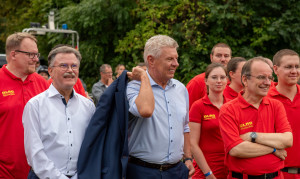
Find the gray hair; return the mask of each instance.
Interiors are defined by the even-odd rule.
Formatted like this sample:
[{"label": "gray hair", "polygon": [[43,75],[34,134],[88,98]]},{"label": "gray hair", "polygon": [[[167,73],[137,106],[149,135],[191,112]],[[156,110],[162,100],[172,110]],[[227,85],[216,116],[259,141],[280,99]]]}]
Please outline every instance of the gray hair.
[{"label": "gray hair", "polygon": [[80,52],[77,50],[71,47],[67,46],[61,46],[56,48],[55,48],[51,50],[48,56],[48,66],[51,67],[53,66],[55,59],[56,55],[60,53],[73,53],[75,55],[79,62],[80,62],[82,58]]},{"label": "gray hair", "polygon": [[99,69],[101,73],[102,72],[103,74],[103,71],[104,73],[106,68],[110,68],[112,67],[108,64],[104,64],[102,65],[101,65]]},{"label": "gray hair", "polygon": [[159,58],[161,54],[161,49],[164,47],[172,47],[177,49],[179,46],[177,42],[172,38],[166,35],[156,35],[147,40],[147,41],[144,48],[144,61],[148,66],[147,57],[150,55],[154,57],[155,58]]}]

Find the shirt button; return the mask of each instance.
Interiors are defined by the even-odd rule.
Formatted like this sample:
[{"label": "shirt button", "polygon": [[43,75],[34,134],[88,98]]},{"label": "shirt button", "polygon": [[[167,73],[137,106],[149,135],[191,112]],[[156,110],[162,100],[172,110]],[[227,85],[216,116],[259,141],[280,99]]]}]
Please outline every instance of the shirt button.
[{"label": "shirt button", "polygon": [[67,119],[70,120],[70,118]]},{"label": "shirt button", "polygon": [[169,102],[170,101],[166,102],[169,103]]},{"label": "shirt button", "polygon": [[172,129],[172,127],[169,128]]},{"label": "shirt button", "polygon": [[171,116],[171,114],[168,115]]},{"label": "shirt button", "polygon": [[69,171],[66,172],[69,173]]},{"label": "shirt button", "polygon": [[71,133],[71,131],[68,132]]},{"label": "shirt button", "polygon": [[173,142],[173,140],[170,141]]},{"label": "shirt button", "polygon": [[72,147],[72,144],[71,145]]},{"label": "shirt button", "polygon": [[70,156],[70,161],[72,159]]}]

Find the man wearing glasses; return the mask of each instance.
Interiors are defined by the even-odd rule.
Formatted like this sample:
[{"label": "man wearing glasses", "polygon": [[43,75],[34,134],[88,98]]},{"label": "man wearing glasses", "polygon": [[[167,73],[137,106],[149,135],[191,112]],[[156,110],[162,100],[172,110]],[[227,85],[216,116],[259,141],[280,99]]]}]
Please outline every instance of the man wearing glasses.
[{"label": "man wearing glasses", "polygon": [[87,127],[92,116],[95,111],[95,106],[90,100],[75,92],[73,88],[78,78],[81,56],[79,52],[73,48],[64,46],[53,49],[48,56],[48,70],[53,81],[49,88],[44,92],[29,100],[24,109],[23,117],[25,152],[27,157],[28,162],[32,169],[27,178],[57,178],[62,179],[77,178],[77,161],[82,141]]},{"label": "man wearing glasses", "polygon": [[294,140],[293,147],[287,149],[287,157],[285,161],[285,168],[281,170],[283,171],[284,178],[288,179],[291,178],[300,178],[300,154],[299,150],[300,146],[300,132],[299,128],[300,122],[299,118],[300,114],[300,88],[297,83],[300,73],[300,61],[298,53],[292,50],[288,49],[284,49],[277,52],[273,57],[274,69],[275,74],[277,75],[278,81],[274,86],[270,88],[268,95],[270,97],[281,101],[284,106],[287,113],[288,120],[291,126]]},{"label": "man wearing glasses", "polygon": [[228,178],[275,178],[283,178],[282,174],[280,170],[284,167],[284,161],[287,156],[285,149],[292,146],[293,142],[292,130],[288,122],[286,113],[283,105],[276,100],[266,97],[272,80],[273,81],[272,70],[264,58],[256,57],[246,62],[242,69],[242,83],[244,87],[244,91],[239,94],[237,98],[223,105],[220,110],[219,118],[221,134],[224,142],[225,150],[225,162],[229,170],[229,174]]},{"label": "man wearing glasses", "polygon": [[27,163],[24,148],[24,132],[21,119],[24,107],[27,101],[34,96],[42,92],[48,88],[47,81],[35,72],[35,66],[40,55],[38,52],[37,41],[35,37],[27,33],[14,33],[7,38],[6,43],[6,49],[7,65],[4,65],[0,70],[0,146],[0,178],[14,178],[23,179],[27,177],[30,168]]},{"label": "man wearing glasses", "polygon": [[104,92],[107,87],[113,82],[112,75],[113,74],[111,66],[108,64],[102,64],[100,68],[100,74],[101,78],[99,82],[95,83],[92,88],[92,93],[94,100],[95,104],[97,105],[99,100],[101,96]]}]

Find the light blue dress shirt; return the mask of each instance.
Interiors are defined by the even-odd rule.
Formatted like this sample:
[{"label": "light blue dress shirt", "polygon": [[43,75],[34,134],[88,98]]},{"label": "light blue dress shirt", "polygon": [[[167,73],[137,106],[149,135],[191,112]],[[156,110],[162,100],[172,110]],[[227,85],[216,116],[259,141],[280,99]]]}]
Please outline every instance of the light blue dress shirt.
[{"label": "light blue dress shirt", "polygon": [[127,97],[129,101],[129,111],[136,117],[129,118],[129,128],[128,132],[129,138],[129,153],[130,155],[150,163],[162,164],[165,163],[176,163],[183,157],[184,135],[185,132],[189,132],[189,128],[188,124],[189,120],[188,116],[189,112],[189,108],[188,93],[186,87],[180,82],[174,79],[170,79],[165,89],[158,85],[151,77],[147,70],[147,72],[154,95],[155,101],[155,108],[151,118],[142,118],[137,109],[135,101],[139,93],[141,81],[132,80],[127,87]]},{"label": "light blue dress shirt", "polygon": [[95,106],[90,100],[78,94],[73,89],[73,97],[69,99],[68,103],[63,102],[64,98],[51,83],[51,86],[44,92],[36,96],[29,100],[24,109],[22,121],[23,121],[24,131],[25,153],[29,164],[39,178],[44,178],[69,179],[65,175],[73,176],[72,179],[77,179],[77,161],[82,141],[84,137],[85,131],[93,114],[95,111]]}]

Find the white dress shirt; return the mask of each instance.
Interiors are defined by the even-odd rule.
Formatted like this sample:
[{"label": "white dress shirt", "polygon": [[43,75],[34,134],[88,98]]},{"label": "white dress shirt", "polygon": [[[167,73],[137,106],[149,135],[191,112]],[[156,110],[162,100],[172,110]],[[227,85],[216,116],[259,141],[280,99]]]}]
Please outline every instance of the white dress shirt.
[{"label": "white dress shirt", "polygon": [[62,96],[51,83],[49,89],[29,100],[24,109],[22,122],[24,127],[24,140],[26,157],[29,164],[37,176],[42,179],[46,178],[53,179],[69,179],[65,175],[74,176],[71,178],[77,178],[77,161],[80,149],[85,133],[87,127],[91,118],[95,111],[95,106],[90,100],[78,94],[73,89],[73,95],[66,104],[63,96]]}]

